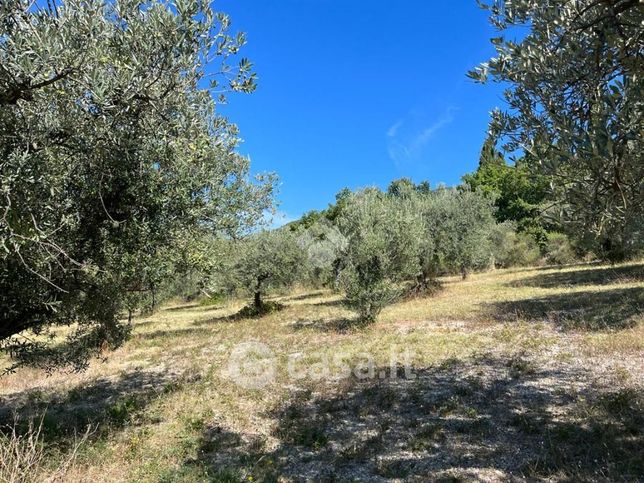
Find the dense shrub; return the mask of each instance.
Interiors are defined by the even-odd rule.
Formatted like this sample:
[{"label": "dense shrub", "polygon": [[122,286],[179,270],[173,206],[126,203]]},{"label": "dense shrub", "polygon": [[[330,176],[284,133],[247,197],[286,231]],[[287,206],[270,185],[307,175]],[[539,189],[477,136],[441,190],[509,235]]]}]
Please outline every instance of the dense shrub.
[{"label": "dense shrub", "polygon": [[546,263],[551,264],[562,265],[574,263],[578,258],[568,236],[561,233],[553,233],[555,232],[547,234],[547,239],[545,253],[545,259]]},{"label": "dense shrub", "polygon": [[491,242],[491,264],[500,268],[535,265],[541,260],[541,253],[538,245],[533,236],[523,233],[517,233],[513,223],[506,222],[498,225],[492,230],[490,238]]}]

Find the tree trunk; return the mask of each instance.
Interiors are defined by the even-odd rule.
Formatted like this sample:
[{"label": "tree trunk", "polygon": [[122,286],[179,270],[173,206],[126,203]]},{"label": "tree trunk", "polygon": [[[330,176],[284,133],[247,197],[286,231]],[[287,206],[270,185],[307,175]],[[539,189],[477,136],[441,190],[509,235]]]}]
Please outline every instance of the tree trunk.
[{"label": "tree trunk", "polygon": [[340,258],[337,258],[333,263],[333,290],[337,292],[340,288],[340,279],[342,268],[342,263]]},{"label": "tree trunk", "polygon": [[420,297],[432,294],[440,285],[436,279],[436,271],[431,267],[424,266],[417,275],[414,284],[411,286],[407,295],[410,297]]},{"label": "tree trunk", "polygon": [[257,311],[261,310],[262,305],[261,294],[261,290],[262,278],[258,277],[254,294],[254,306]]}]

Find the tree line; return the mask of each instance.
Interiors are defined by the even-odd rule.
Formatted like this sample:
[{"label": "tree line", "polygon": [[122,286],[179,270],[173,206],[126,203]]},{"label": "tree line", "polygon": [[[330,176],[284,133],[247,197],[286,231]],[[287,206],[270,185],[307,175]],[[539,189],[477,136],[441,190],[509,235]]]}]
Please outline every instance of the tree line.
[{"label": "tree line", "polygon": [[[219,243],[228,254],[220,268],[206,275],[209,292],[227,295],[252,295],[252,305],[243,311],[244,315],[261,315],[276,308],[274,304],[265,302],[265,296],[273,290],[285,290],[296,284],[306,287],[329,287],[345,295],[345,304],[357,311],[359,325],[373,323],[384,307],[402,298],[429,295],[440,288],[439,276],[458,275],[465,279],[471,271],[540,263],[562,264],[577,261],[580,257],[566,235],[556,232],[522,232],[515,220],[508,220],[498,207],[499,197],[480,188],[473,189],[466,182],[457,187],[439,186],[433,190],[427,181],[418,184],[404,178],[392,182],[386,191],[373,187],[351,191],[346,189],[337,194],[336,201],[325,210],[309,212],[300,219],[277,230],[261,231],[240,240],[223,240]],[[538,243],[542,235],[546,242]]]}]

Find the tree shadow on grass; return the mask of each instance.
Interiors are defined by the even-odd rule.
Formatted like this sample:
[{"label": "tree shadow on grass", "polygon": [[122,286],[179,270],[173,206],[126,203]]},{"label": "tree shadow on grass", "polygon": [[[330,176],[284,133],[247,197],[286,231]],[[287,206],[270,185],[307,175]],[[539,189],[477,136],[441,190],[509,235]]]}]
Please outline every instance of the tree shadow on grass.
[{"label": "tree shadow on grass", "polygon": [[344,333],[352,331],[356,328],[356,321],[345,318],[335,318],[331,319],[299,319],[291,324],[290,325],[295,331],[308,330],[313,330],[323,332],[331,332]]},{"label": "tree shadow on grass", "polygon": [[606,285],[620,283],[644,282],[644,265],[631,265],[619,267],[611,267],[607,266],[598,268],[576,270],[542,274],[511,282],[507,285],[513,287],[521,287],[525,286],[546,288],[587,285]]},{"label": "tree shadow on grass", "polygon": [[275,453],[266,451],[266,438],[261,435],[254,435],[242,434],[227,430],[217,425],[206,428],[201,437],[195,457],[185,461],[182,467],[176,469],[165,477],[166,481],[189,481],[193,480],[204,481],[227,482],[258,481],[265,482],[277,482],[280,472]]},{"label": "tree shadow on grass", "polygon": [[547,271],[555,269],[567,269],[577,268],[581,269],[585,267],[601,266],[605,264],[605,262],[599,261],[594,261],[590,262],[584,262],[572,264],[549,264],[537,266],[518,266],[510,267],[506,269],[509,272],[536,272]]},{"label": "tree shadow on grass", "polygon": [[180,329],[158,330],[151,332],[135,332],[132,338],[135,340],[152,340],[170,337],[174,338],[174,337],[203,336],[208,336],[212,334],[212,332],[206,328],[198,327],[187,327],[189,328]]},{"label": "tree shadow on grass", "polygon": [[75,437],[84,433],[89,427],[95,437],[101,437],[109,430],[143,422],[142,410],[153,400],[178,389],[187,382],[193,382],[198,378],[166,371],[133,371],[115,378],[100,378],[88,384],[80,384],[65,392],[59,393],[46,393],[36,389],[0,397],[0,427],[5,428],[17,422],[21,428],[27,430],[29,420],[43,421],[43,432],[45,444],[71,444]]},{"label": "tree shadow on grass", "polygon": [[311,292],[298,295],[291,296],[285,297],[279,300],[286,302],[301,301],[316,298],[323,296],[327,293],[323,291],[314,291],[316,292]]},{"label": "tree shadow on grass", "polygon": [[224,323],[236,322],[236,321],[252,319],[260,319],[281,311],[287,308],[288,306],[275,301],[268,300],[263,302],[262,307],[258,310],[251,304],[244,306],[237,312],[233,314],[211,318],[210,319],[198,320],[192,323],[193,326],[200,326]]},{"label": "tree shadow on grass", "polygon": [[183,311],[197,308],[202,307],[207,307],[197,303],[193,303],[191,304],[187,304],[170,307],[166,307],[162,309],[162,311],[167,312],[172,312]]},{"label": "tree shadow on grass", "polygon": [[314,302],[310,304],[310,305],[322,307],[347,307],[347,303],[346,302],[343,298],[338,298],[340,299],[336,299],[318,302]]},{"label": "tree shadow on grass", "polygon": [[531,322],[537,322],[542,321],[551,322],[564,329],[613,330],[628,328],[634,326],[644,313],[644,287],[629,288],[600,291],[588,291],[557,294],[513,301],[506,301],[484,304],[484,311],[492,318],[503,321],[525,320]]},{"label": "tree shadow on grass", "polygon": [[277,448],[269,450],[262,439],[240,434],[233,435],[214,426],[205,432],[196,458],[185,464],[201,469],[216,481],[222,481],[223,475],[234,480],[277,481],[278,476],[295,481],[385,481],[396,478],[418,481],[504,481],[524,478],[566,481],[634,480],[644,474],[644,463],[642,459],[644,418],[641,396],[635,390],[593,387],[585,372],[569,369],[540,369],[530,360],[519,355],[509,358],[482,357],[467,362],[450,360],[440,366],[415,370],[416,378],[349,380],[339,390],[323,395],[309,391],[294,392],[289,402],[268,414],[276,420],[274,435],[280,441]]},{"label": "tree shadow on grass", "polygon": [[191,325],[198,327],[205,326],[230,323],[235,322],[241,319],[237,314],[233,314],[229,315],[221,316],[205,319],[193,321]]}]

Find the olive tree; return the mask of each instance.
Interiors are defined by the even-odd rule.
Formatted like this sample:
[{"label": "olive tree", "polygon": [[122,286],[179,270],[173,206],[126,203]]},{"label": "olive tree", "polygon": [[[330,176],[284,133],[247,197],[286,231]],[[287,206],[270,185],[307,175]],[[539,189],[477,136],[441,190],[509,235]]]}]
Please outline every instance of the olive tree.
[{"label": "olive tree", "polygon": [[321,218],[305,228],[296,231],[297,242],[306,254],[308,271],[306,275],[307,282],[315,286],[322,286],[330,283],[335,285],[339,278],[339,272],[342,265],[341,261],[347,245],[346,239],[335,225],[326,218]]},{"label": "olive tree", "polygon": [[475,192],[463,187],[459,189],[444,188],[437,190],[425,198],[423,212],[424,236],[431,241],[431,248],[428,252],[432,257],[425,262],[435,271],[460,272],[464,279],[472,269],[484,267],[489,262],[491,253],[490,244],[490,236],[495,225],[494,209],[494,200],[481,192]]},{"label": "olive tree", "polygon": [[[147,291],[172,271],[184,240],[197,239],[207,233],[228,236],[249,230],[271,203],[272,178],[249,179],[249,160],[236,154],[237,128],[215,112],[216,102],[225,102],[225,91],[253,91],[255,78],[248,60],[231,61],[245,41],[243,35],[231,36],[229,17],[213,11],[205,2],[194,0],[69,0],[43,3],[20,0],[0,2],[0,342],[17,360],[48,368],[67,365],[82,369],[90,356],[107,347],[117,347],[128,335],[128,325],[121,320],[129,295]],[[38,333],[67,324],[73,326],[65,342],[52,344],[49,338],[15,337],[28,331]]]},{"label": "olive tree", "polygon": [[[501,34],[492,40],[498,54],[469,75],[482,83],[489,79],[509,85],[505,93],[508,110],[493,113],[492,132],[506,141],[505,149],[523,156],[525,163],[535,172],[546,177],[553,202],[545,214],[561,222],[576,239],[610,259],[617,259],[636,253],[644,244],[644,166],[642,136],[644,129],[644,105],[642,101],[644,66],[642,59],[644,10],[639,0],[494,0],[482,6],[490,11],[490,20]],[[519,42],[510,39],[517,28],[528,29]]]},{"label": "olive tree", "polygon": [[491,251],[493,259],[491,265],[495,267],[507,268],[517,266],[528,266],[537,264],[541,257],[541,252],[537,241],[531,236],[518,230],[514,222],[510,221],[506,221],[497,225],[492,231],[490,236],[491,246]]},{"label": "olive tree", "polygon": [[390,197],[376,189],[366,189],[350,196],[341,214],[336,221],[342,234],[346,237],[347,243],[340,280],[345,291],[347,304],[358,311],[359,322],[365,324],[374,322],[383,308],[394,301],[402,292],[402,283],[417,273],[419,244],[422,235],[420,220],[406,200]]},{"label": "olive tree", "polygon": [[342,257],[341,285],[345,289],[347,304],[358,311],[360,323],[372,323],[384,307],[403,295],[420,295],[428,293],[437,285],[436,278],[439,274],[459,272],[465,276],[472,269],[484,267],[491,259],[490,238],[495,225],[494,200],[481,192],[473,192],[466,188],[441,188],[432,191],[426,183],[417,187],[407,180],[398,180],[384,193],[376,189],[361,190],[349,196],[342,211],[336,222],[347,244]]},{"label": "olive tree", "polygon": [[306,262],[306,254],[290,231],[283,229],[260,232],[253,234],[242,240],[236,241],[231,244],[231,254],[234,258],[233,266],[229,273],[232,278],[232,285],[253,296],[252,314],[262,314],[268,309],[263,298],[269,290],[288,288],[297,280]]}]

